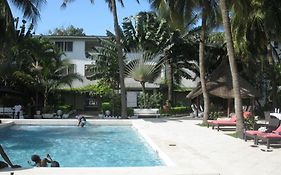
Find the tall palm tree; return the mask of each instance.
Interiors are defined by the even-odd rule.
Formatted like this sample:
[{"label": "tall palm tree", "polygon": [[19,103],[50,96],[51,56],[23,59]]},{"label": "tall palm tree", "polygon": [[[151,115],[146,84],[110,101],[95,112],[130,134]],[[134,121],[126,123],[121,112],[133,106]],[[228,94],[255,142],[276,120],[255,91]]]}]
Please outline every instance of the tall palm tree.
[{"label": "tall palm tree", "polygon": [[[116,38],[116,43],[118,51],[117,50],[118,56],[118,61],[120,78],[120,82],[121,98],[121,116],[125,118],[127,118],[127,109],[126,96],[126,92],[124,80],[124,68],[123,57],[123,53],[120,41],[120,34],[118,20],[116,2],[116,0],[105,0],[105,1],[108,5],[109,8],[113,15],[114,25],[115,34]],[[61,6],[66,6],[67,3],[75,0],[64,0],[63,5]],[[123,8],[124,6],[123,0],[118,0],[120,3]],[[90,0],[91,4],[92,3],[96,2],[94,0]],[[135,0],[138,2],[139,4],[139,0]]]},{"label": "tall palm tree", "polygon": [[279,60],[273,58],[274,48],[271,42],[274,41],[280,41],[281,22],[280,18],[281,14],[280,12],[281,2],[277,0],[237,0],[233,5],[233,20],[232,25],[234,29],[234,34],[236,41],[236,45],[239,49],[244,51],[244,57],[250,56],[257,58],[266,53],[265,57],[268,59],[261,58],[259,62],[263,62],[264,67],[266,71],[260,71],[262,72],[266,72],[266,75],[268,75],[272,89],[272,93],[271,97],[273,108],[278,106],[277,95],[277,77],[274,71],[274,68],[279,61]]},{"label": "tall palm tree", "polygon": [[174,30],[178,29],[185,33],[185,32],[191,21],[193,21],[197,15],[195,15],[193,9],[195,5],[196,1],[192,0],[183,0],[185,1],[179,0],[149,0],[150,3],[152,8],[156,10],[158,15],[163,18],[167,20],[167,21]]},{"label": "tall palm tree", "polygon": [[[209,96],[206,88],[205,71],[205,55],[204,57],[205,50],[206,36],[207,29],[212,27],[217,23],[219,16],[219,10],[217,0],[188,0],[184,1],[178,0],[151,0],[152,6],[160,10],[160,13],[164,11],[164,15],[168,13],[164,10],[167,9],[170,11],[170,18],[177,18],[179,22],[183,24],[177,26],[183,26],[183,30],[187,30],[187,24],[188,20],[194,15],[195,11],[194,9],[198,7],[202,9],[201,12],[201,21],[202,19],[199,47],[199,62],[200,78],[202,89],[204,101],[204,112],[203,123],[206,125],[209,114]],[[164,5],[169,6],[169,8],[163,8]]]},{"label": "tall palm tree", "polygon": [[236,132],[238,136],[238,137],[242,138],[242,136],[244,128],[244,119],[242,113],[242,103],[240,91],[240,86],[238,77],[238,73],[235,58],[234,49],[232,37],[230,22],[229,16],[229,12],[227,7],[226,0],[220,0],[220,6],[222,15],[223,27],[224,25],[225,40],[227,45],[227,49],[229,61],[232,77],[232,81],[234,94],[235,100],[235,112],[237,119],[236,128]]},{"label": "tall palm tree", "polygon": [[205,46],[206,40],[205,36],[207,31],[207,24],[208,24],[210,29],[213,25],[211,24],[217,24],[219,14],[218,9],[218,5],[216,0],[202,0],[197,2],[200,7],[202,7],[201,18],[202,21],[201,26],[202,26],[201,30],[199,48],[199,62],[200,78],[203,96],[204,102],[204,109],[203,124],[207,124],[207,121],[209,116],[210,106],[210,102],[208,92],[206,86],[206,82],[205,77],[206,79],[205,72]]}]

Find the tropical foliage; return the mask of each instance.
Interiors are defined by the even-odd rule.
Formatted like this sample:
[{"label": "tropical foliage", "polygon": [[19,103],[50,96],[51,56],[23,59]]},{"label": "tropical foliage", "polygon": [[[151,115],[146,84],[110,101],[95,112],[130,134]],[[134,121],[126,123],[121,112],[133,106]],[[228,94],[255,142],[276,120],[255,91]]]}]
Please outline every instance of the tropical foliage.
[{"label": "tropical foliage", "polygon": [[131,77],[135,80],[141,83],[143,93],[145,93],[145,83],[148,82],[153,82],[160,76],[161,70],[162,61],[160,56],[159,55],[155,55],[148,52],[142,51],[138,51],[136,52],[140,54],[136,54],[141,56],[129,61],[129,62],[126,67],[126,72],[127,76]]},{"label": "tropical foliage", "polygon": [[162,99],[162,94],[160,93],[148,94],[150,93],[141,93],[138,98],[139,98],[138,104],[140,108],[160,108],[160,106]]},{"label": "tropical foliage", "polygon": [[[91,80],[96,80],[100,79],[105,82],[109,83],[112,89],[118,89],[120,82],[119,73],[118,62],[117,47],[116,49],[115,35],[108,31],[107,32],[108,39],[98,39],[98,41],[99,49],[97,49],[98,53],[98,55],[93,57],[91,55],[91,59],[95,60],[95,65],[91,67],[89,67],[87,71],[90,73],[86,77]],[[125,54],[123,57],[123,61],[125,61]]]},{"label": "tropical foliage", "polygon": [[60,58],[62,54],[57,47],[46,39],[38,37],[32,37],[32,33],[33,25],[29,25],[29,27],[26,27],[26,23],[24,20],[23,23],[17,31],[17,35],[15,37],[17,42],[8,50],[6,51],[10,56],[2,59],[1,77],[0,78],[2,87],[14,89],[23,92],[31,94],[31,96],[35,96],[36,100],[36,105],[37,107],[39,102],[38,100],[40,94],[43,94],[43,106],[47,107],[48,95],[56,89],[63,85],[70,85],[75,78],[81,80],[80,76],[76,74],[63,74],[64,70],[69,64],[66,60],[62,61]]},{"label": "tropical foliage", "polygon": [[[50,43],[45,39],[41,38],[29,38],[28,41],[32,46],[31,52],[26,55],[25,59],[26,59],[25,63],[29,63],[26,70],[19,70],[14,72],[13,74],[17,80],[21,82],[25,85],[34,89],[42,90],[43,95],[44,99],[43,106],[46,107],[47,103],[48,95],[54,90],[58,88],[63,85],[71,86],[73,80],[78,79],[82,81],[82,78],[77,74],[64,74],[64,70],[66,69],[69,64],[66,60],[60,60],[61,53],[58,48],[54,45]],[[20,54],[20,55],[22,59],[22,54]],[[24,50],[23,48],[19,50]]]},{"label": "tropical foliage", "polygon": [[86,34],[84,33],[84,29],[82,28],[77,28],[72,25],[69,26],[65,28],[64,27],[56,28],[52,31],[53,30],[49,30],[48,33],[50,35],[66,36],[85,36]]},{"label": "tropical foliage", "polygon": [[141,12],[134,17],[126,18],[124,20],[123,25],[125,41],[123,42],[127,44],[127,50],[130,50],[130,48],[140,48],[156,54],[160,54],[163,58],[163,62],[167,71],[165,78],[168,83],[168,94],[169,101],[173,102],[172,101],[173,84],[179,84],[183,78],[191,79],[195,77],[190,72],[196,72],[197,74],[198,70],[195,64],[197,59],[196,44],[192,42],[198,30],[195,27],[194,30],[190,30],[187,34],[183,35],[178,31],[170,27],[166,20],[160,18],[154,13]]}]

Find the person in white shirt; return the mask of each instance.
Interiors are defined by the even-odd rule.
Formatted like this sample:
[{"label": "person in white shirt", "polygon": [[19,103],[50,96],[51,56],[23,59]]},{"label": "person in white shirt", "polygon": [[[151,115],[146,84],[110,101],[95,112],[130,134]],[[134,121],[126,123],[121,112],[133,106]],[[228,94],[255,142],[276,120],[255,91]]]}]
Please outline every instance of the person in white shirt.
[{"label": "person in white shirt", "polygon": [[14,115],[14,119],[15,117],[16,116],[18,120],[20,118],[20,114],[22,107],[22,106],[18,104],[19,105],[15,105],[14,107],[15,116]]}]

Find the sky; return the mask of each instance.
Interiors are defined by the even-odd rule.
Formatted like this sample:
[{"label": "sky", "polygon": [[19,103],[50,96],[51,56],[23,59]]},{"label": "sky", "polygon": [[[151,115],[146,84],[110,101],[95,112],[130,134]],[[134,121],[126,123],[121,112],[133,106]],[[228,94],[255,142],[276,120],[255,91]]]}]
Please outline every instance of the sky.
[{"label": "sky", "polygon": [[[86,35],[96,35],[103,36],[106,34],[106,30],[114,31],[113,22],[113,16],[104,0],[96,0],[95,4],[91,4],[89,0],[77,0],[71,3],[69,3],[67,7],[63,9],[60,7],[63,1],[64,0],[48,0],[46,5],[41,8],[41,18],[38,22],[35,28],[35,33],[39,35],[40,34],[48,34],[48,30],[53,30],[58,27],[63,27],[65,28],[71,25],[75,27],[83,28]],[[141,0],[139,5],[136,0],[125,0],[124,3],[125,7],[123,9],[118,3],[117,9],[119,20],[119,24],[124,17],[134,16],[141,11],[151,11],[150,6],[147,0]],[[22,20],[22,13],[11,5],[14,17],[20,17]]]}]

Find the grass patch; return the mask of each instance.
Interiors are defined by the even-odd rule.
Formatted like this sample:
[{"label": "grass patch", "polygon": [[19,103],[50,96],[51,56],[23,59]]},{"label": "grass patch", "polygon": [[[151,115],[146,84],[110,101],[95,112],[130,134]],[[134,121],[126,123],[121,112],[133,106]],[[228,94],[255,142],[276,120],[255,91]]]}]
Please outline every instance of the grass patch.
[{"label": "grass patch", "polygon": [[207,124],[199,123],[200,124],[195,124],[202,127],[207,127]]},{"label": "grass patch", "polygon": [[236,132],[232,133],[229,133],[225,134],[235,138],[239,138],[238,137]]}]

